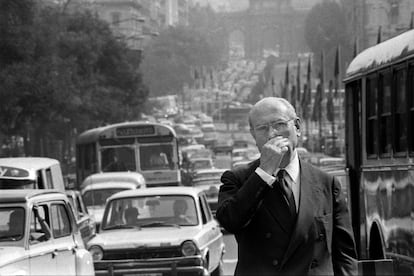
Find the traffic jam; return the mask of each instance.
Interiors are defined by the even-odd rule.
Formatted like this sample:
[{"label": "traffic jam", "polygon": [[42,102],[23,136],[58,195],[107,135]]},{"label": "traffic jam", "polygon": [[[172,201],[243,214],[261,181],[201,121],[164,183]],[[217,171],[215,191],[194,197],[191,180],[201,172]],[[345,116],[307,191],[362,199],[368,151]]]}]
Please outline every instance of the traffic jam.
[{"label": "traffic jam", "polygon": [[[0,158],[0,188],[5,190],[0,193],[1,275],[13,275],[21,273],[28,275],[141,275],[223,275],[227,269],[224,263],[225,246],[223,230],[215,219],[221,175],[226,170],[258,158],[258,152],[247,132],[240,132],[236,139],[229,131],[216,129],[213,119],[206,115],[186,114],[168,118],[162,118],[125,124],[118,124],[97,130],[97,138],[93,141],[98,155],[94,158],[81,151],[85,141],[90,145],[94,135],[90,136],[91,130],[79,135],[76,143],[80,153],[76,167],[76,175],[80,177],[76,183],[70,182],[68,176],[63,176],[59,160],[43,157],[16,157]],[[124,143],[110,143],[116,135],[118,139],[126,139]],[[55,265],[65,261],[65,271],[61,271]],[[96,163],[94,172],[84,159]],[[170,181],[165,182],[165,174]]]}]

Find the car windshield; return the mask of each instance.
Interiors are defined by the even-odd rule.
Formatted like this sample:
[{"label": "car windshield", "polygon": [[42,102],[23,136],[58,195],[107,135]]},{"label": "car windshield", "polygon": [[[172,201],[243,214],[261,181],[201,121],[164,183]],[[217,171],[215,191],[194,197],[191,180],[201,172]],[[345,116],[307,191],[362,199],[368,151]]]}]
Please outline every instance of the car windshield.
[{"label": "car windshield", "polygon": [[150,196],[134,197],[117,199],[110,201],[105,211],[102,227],[103,230],[119,229],[126,228],[137,228],[142,229],[148,227],[161,227],[194,226],[198,224],[196,204],[193,198],[189,196],[179,195],[163,195],[155,196]]},{"label": "car windshield", "polygon": [[0,179],[0,189],[34,189],[35,187],[35,181],[31,180],[24,180],[6,179]]},{"label": "car windshield", "polygon": [[25,223],[25,212],[24,208],[20,207],[0,207],[0,242],[4,242],[17,241],[22,239],[24,235]]},{"label": "car windshield", "polygon": [[94,206],[104,206],[106,202],[107,198],[116,193],[127,189],[125,188],[112,188],[110,189],[99,189],[89,190],[84,193],[83,196],[85,204],[87,207]]}]

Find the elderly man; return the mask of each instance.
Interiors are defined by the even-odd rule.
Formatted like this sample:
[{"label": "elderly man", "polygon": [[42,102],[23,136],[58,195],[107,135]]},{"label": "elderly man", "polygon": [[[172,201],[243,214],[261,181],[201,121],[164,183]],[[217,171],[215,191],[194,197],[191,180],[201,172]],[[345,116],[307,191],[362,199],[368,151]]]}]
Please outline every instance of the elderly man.
[{"label": "elderly man", "polygon": [[356,249],[347,205],[338,180],[317,168],[301,160],[296,151],[301,130],[301,122],[291,104],[283,98],[269,97],[261,100],[254,105],[249,115],[250,131],[261,154],[260,159],[222,174],[218,208],[216,216],[221,225],[228,231],[235,234],[238,245],[238,260],[235,275],[356,275]]}]

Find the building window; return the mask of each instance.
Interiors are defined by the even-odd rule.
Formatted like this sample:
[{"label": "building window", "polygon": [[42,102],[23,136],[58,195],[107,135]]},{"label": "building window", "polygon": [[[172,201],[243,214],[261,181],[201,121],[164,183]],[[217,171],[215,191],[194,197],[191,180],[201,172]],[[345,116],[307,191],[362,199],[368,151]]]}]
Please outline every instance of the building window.
[{"label": "building window", "polygon": [[399,3],[395,0],[390,3],[390,23],[393,24],[398,24],[399,12]]},{"label": "building window", "polygon": [[122,15],[118,12],[112,12],[111,15],[111,22],[113,26],[118,27],[119,27],[120,23],[120,15]]}]

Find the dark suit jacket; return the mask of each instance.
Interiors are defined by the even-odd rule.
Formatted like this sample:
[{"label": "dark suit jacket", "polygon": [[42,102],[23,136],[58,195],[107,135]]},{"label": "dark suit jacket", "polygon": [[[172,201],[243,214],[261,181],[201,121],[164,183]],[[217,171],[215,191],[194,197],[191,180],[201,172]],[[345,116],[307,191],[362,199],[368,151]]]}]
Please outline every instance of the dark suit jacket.
[{"label": "dark suit jacket", "polygon": [[238,244],[238,260],[235,275],[356,275],[357,271],[356,262],[356,249],[348,209],[343,195],[338,180],[308,163],[300,161],[300,192],[299,209],[295,224],[292,230],[286,229],[284,210],[279,206],[283,199],[278,189],[270,188],[254,171],[259,165],[259,159],[246,165],[224,173],[221,178],[222,184],[220,188],[218,208],[216,216],[222,227],[234,234]]}]

